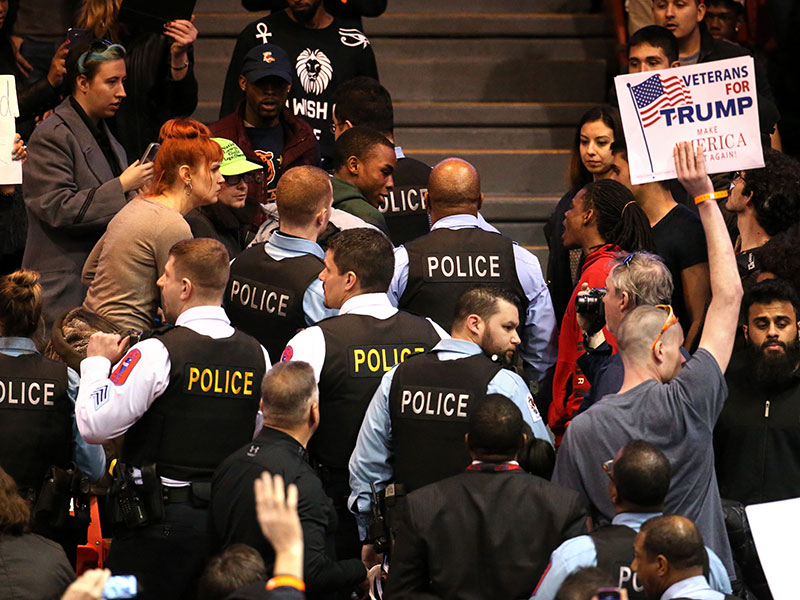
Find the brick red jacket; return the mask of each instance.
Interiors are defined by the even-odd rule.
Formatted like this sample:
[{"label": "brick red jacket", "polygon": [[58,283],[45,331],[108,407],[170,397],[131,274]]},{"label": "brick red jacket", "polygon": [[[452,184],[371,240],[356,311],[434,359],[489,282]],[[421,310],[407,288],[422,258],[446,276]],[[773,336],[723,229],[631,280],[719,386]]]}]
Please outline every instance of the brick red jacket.
[{"label": "brick red jacket", "polygon": [[[310,126],[301,118],[294,116],[286,107],[281,112],[280,119],[284,132],[284,140],[283,157],[281,169],[284,172],[292,167],[304,165],[320,166],[320,151],[319,144]],[[235,112],[210,125],[209,129],[214,137],[221,137],[235,142],[241,149],[249,160],[261,165],[261,161],[254,152],[244,125],[244,103],[241,101]],[[258,202],[264,204],[271,200],[268,196],[264,179],[259,177],[260,181],[250,184],[248,192],[248,202]]]}]

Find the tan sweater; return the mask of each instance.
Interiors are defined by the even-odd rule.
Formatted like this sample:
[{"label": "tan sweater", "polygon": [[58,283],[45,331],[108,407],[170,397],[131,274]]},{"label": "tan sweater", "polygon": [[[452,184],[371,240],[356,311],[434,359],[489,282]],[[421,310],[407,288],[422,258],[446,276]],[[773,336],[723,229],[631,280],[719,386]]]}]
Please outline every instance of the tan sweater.
[{"label": "tan sweater", "polygon": [[137,196],[127,204],[110,222],[105,233],[92,250],[83,268],[82,281],[89,288],[84,303],[84,307],[108,319],[120,327],[145,331],[152,328],[160,300],[160,292],[155,282],[163,272],[170,248],[178,241],[192,238],[191,229],[179,211]]}]

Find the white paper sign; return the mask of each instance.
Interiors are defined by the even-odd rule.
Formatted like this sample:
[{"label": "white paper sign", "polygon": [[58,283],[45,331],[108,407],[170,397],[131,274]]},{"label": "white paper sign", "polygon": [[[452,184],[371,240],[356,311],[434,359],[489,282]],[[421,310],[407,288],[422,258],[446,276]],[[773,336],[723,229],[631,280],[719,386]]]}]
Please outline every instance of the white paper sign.
[{"label": "white paper sign", "polygon": [[0,184],[22,184],[22,162],[12,160],[12,153],[16,129],[15,124],[15,119],[19,114],[14,75],[0,75]]},{"label": "white paper sign", "polygon": [[800,498],[746,506],[746,513],[761,563],[774,600],[796,600],[800,595],[797,584],[798,557],[800,559]]},{"label": "white paper sign", "polygon": [[632,184],[676,178],[672,152],[676,143],[689,141],[705,150],[707,172],[715,173],[764,167],[760,135],[753,57],[746,56],[684,67],[616,76],[615,83],[626,141]]}]

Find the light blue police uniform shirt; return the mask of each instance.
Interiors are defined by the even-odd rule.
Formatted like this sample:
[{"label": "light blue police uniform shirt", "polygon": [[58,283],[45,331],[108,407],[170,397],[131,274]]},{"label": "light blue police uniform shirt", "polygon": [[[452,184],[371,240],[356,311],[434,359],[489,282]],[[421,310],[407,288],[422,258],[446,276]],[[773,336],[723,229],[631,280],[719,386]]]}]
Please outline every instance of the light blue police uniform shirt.
[{"label": "light blue police uniform shirt", "polygon": [[[537,600],[553,600],[566,577],[580,568],[597,566],[597,554],[595,545],[590,536],[586,535],[581,535],[563,542],[551,555],[550,563],[531,598]],[[706,547],[709,559],[709,576],[712,587],[724,593],[731,593],[730,581],[726,570],[721,560],[710,548]],[[648,513],[642,513],[624,512],[616,515],[612,521],[613,525],[627,526],[638,532],[645,521],[653,517],[662,516],[662,512]]]},{"label": "light blue police uniform shirt", "polygon": [[660,600],[670,600],[678,598],[687,598],[693,600],[724,600],[724,594],[710,588],[704,576],[695,576],[675,583],[666,590],[661,596]]},{"label": "light blue police uniform shirt", "polygon": [[[74,407],[77,396],[80,379],[77,373],[67,366],[67,376],[68,380],[67,393],[73,405],[72,418],[72,432],[74,443],[74,459],[76,464],[90,480],[96,481],[103,477],[105,472],[106,462],[105,454],[101,445],[88,444],[83,439],[78,430],[75,418]],[[39,353],[34,343],[30,338],[20,337],[0,337],[0,353],[14,357]]]},{"label": "light blue police uniform shirt", "polygon": [[[303,256],[307,254],[316,256],[324,261],[325,253],[319,245],[313,241],[283,234],[279,231],[275,231],[264,247],[265,252],[276,261]],[[306,325],[313,325],[326,318],[338,315],[338,310],[325,307],[322,280],[316,279],[310,283],[303,296],[303,308]]]},{"label": "light blue police uniform shirt", "polygon": [[[375,484],[376,490],[381,491],[391,479],[393,471],[388,459],[392,456],[392,439],[389,397],[396,366],[384,375],[378,388],[372,398],[362,423],[355,448],[349,462],[351,494],[347,504],[356,515],[362,540],[365,536],[371,503],[371,483]],[[518,374],[504,368],[497,373],[487,386],[487,394],[501,394],[509,398],[519,407],[525,421],[531,426],[534,436],[551,442],[545,425],[526,384]],[[439,360],[455,360],[483,353],[480,346],[470,341],[450,338],[441,340],[431,351],[436,353]]]},{"label": "light blue police uniform shirt", "polygon": [[[521,350],[525,372],[533,381],[541,381],[547,370],[555,364],[557,357],[557,328],[555,315],[550,295],[544,279],[538,259],[528,251],[514,243],[513,249],[518,277],[528,303],[521,335],[522,339]],[[388,293],[391,302],[397,307],[406,287],[408,279],[409,263],[408,253],[404,245],[395,249],[395,271]],[[431,226],[431,231],[444,228],[451,229],[478,228],[488,231],[496,230],[480,218],[469,214],[460,214],[446,217],[439,220]]]}]

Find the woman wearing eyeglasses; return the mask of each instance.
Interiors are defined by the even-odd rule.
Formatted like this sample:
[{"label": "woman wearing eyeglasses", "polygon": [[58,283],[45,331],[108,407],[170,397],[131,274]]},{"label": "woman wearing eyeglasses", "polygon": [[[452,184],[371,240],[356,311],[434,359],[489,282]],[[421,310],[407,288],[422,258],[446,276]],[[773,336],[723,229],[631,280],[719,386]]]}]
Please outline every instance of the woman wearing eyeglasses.
[{"label": "woman wearing eyeglasses", "polygon": [[185,216],[195,238],[204,237],[214,238],[224,244],[231,259],[235,258],[245,248],[247,234],[249,230],[249,220],[240,209],[245,205],[249,184],[253,182],[255,175],[262,170],[262,166],[248,160],[242,150],[232,141],[222,138],[211,138],[222,147],[224,157],[220,165],[220,172],[223,178],[216,203],[202,206]]},{"label": "woman wearing eyeglasses", "polygon": [[133,199],[113,218],[83,267],[82,280],[89,288],[83,305],[68,312],[53,332],[53,348],[70,366],[79,365],[91,334],[96,331],[137,335],[154,327],[161,296],[156,282],[163,272],[170,248],[179,241],[192,238],[191,228],[183,217],[196,208],[216,201],[222,179],[219,170],[223,155],[220,145],[212,141],[205,126],[197,121],[173,119],[164,124],[160,134],[161,145],[153,163],[153,183]]}]

